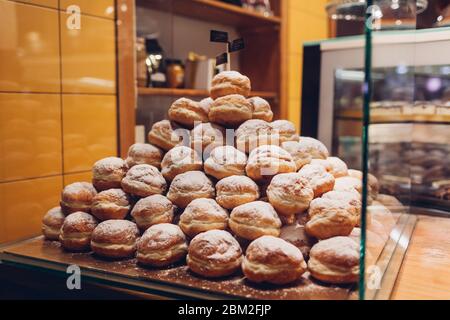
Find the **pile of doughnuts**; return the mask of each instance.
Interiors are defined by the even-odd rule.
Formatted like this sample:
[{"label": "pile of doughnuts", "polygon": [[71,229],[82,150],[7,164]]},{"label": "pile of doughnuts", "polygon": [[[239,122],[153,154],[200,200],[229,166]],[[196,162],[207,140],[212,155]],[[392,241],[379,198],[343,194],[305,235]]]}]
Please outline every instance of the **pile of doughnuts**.
[{"label": "pile of doughnuts", "polygon": [[[160,268],[186,262],[189,269],[196,275],[212,278],[227,276],[241,270],[248,281],[256,283],[262,282],[281,285],[297,281],[306,272],[319,281],[338,284],[356,282],[359,276],[359,229],[362,185],[361,172],[349,169],[341,159],[330,156],[326,147],[316,139],[299,136],[293,124],[285,120],[272,121],[273,115],[268,101],[258,97],[248,98],[251,88],[250,80],[238,72],[226,71],[216,76],[212,82],[211,97],[198,102],[185,98],[175,101],[169,109],[168,119],[155,123],[148,135],[149,144],[138,143],[131,146],[126,159],[111,157],[97,161],[92,168],[92,183],[78,182],[66,186],[62,192],[60,207],[53,208],[44,216],[42,231],[48,240],[59,240],[64,249],[70,251],[93,251],[97,257],[113,259],[135,257],[139,265]],[[386,206],[378,201],[378,183],[375,177],[369,176],[370,206],[368,224],[372,239],[382,247],[396,223],[395,218]],[[393,200],[382,196],[386,203]],[[230,129],[236,129],[235,134],[229,134]]]}]

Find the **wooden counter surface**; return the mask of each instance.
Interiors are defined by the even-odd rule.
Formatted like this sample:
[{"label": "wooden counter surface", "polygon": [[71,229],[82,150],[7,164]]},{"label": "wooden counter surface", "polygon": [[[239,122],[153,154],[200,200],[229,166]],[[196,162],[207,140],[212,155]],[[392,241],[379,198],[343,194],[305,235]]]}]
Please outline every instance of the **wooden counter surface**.
[{"label": "wooden counter surface", "polygon": [[395,286],[391,298],[395,300],[424,299],[450,299],[450,219],[420,216],[418,220]]}]

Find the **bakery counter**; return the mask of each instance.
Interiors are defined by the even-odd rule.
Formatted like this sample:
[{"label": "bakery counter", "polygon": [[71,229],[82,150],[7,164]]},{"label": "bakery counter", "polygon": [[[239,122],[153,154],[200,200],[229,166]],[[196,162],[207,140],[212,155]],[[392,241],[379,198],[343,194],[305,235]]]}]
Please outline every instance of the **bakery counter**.
[{"label": "bakery counter", "polygon": [[246,282],[242,274],[220,279],[210,280],[198,277],[189,271],[186,265],[176,265],[169,268],[161,269],[144,268],[136,264],[135,259],[123,260],[110,260],[102,259],[90,253],[68,253],[62,249],[59,242],[46,241],[41,236],[1,248],[0,258],[3,266],[15,271],[22,270],[32,270],[37,278],[42,271],[54,279],[59,278],[57,282],[61,290],[68,291],[65,287],[66,280],[69,276],[66,269],[71,265],[77,265],[81,272],[81,282],[84,288],[84,284],[106,286],[115,292],[126,290],[133,296],[155,299],[159,298],[172,299],[266,299],[270,300],[297,299],[327,299],[340,300],[357,298],[357,291],[355,286],[346,285],[340,286],[323,284],[311,278],[307,273],[298,281],[288,286],[256,285]]}]

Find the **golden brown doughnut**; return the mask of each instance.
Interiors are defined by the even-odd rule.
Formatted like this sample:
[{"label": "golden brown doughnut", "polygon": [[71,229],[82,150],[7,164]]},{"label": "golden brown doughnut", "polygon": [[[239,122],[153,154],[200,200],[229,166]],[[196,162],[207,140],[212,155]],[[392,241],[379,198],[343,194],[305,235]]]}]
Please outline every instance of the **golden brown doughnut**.
[{"label": "golden brown doughnut", "polygon": [[99,191],[121,187],[121,182],[126,173],[128,169],[125,161],[120,158],[114,157],[109,157],[100,160],[96,162],[93,166],[92,170],[93,176],[92,182],[95,188]]},{"label": "golden brown doughnut", "polygon": [[343,161],[337,157],[328,157],[326,160],[330,163],[331,167],[331,171],[330,172],[335,178],[344,177],[348,175],[348,168],[344,161]]},{"label": "golden brown doughnut", "polygon": [[81,211],[89,213],[90,212],[93,199],[97,192],[91,183],[85,182],[76,182],[66,186],[62,192],[60,204],[62,210],[65,215],[67,215],[74,212]]},{"label": "golden brown doughnut", "polygon": [[167,152],[162,161],[161,165],[162,169],[161,172],[164,177],[167,181],[171,181],[179,174],[189,171],[201,170],[203,166],[201,156],[194,150],[188,147],[184,146],[179,146],[174,148]]},{"label": "golden brown doughnut", "polygon": [[184,208],[193,200],[199,198],[214,198],[215,194],[215,190],[212,182],[203,172],[199,171],[190,171],[177,175],[171,184],[167,196],[169,200],[179,207]]},{"label": "golden brown doughnut", "polygon": [[111,189],[100,192],[93,199],[91,210],[92,214],[99,220],[101,221],[117,219],[121,220],[125,218],[130,210],[130,200],[127,194],[121,189]]},{"label": "golden brown doughnut", "polygon": [[186,238],[181,229],[177,225],[166,223],[154,225],[147,229],[137,243],[137,259],[140,264],[158,267],[162,267],[170,265],[181,260],[186,256],[188,249]]},{"label": "golden brown doughnut", "polygon": [[355,190],[361,194],[362,192],[362,181],[359,179],[348,176],[344,176],[346,177],[340,177],[335,179],[335,183],[334,188],[335,191],[350,191],[350,192]]},{"label": "golden brown doughnut", "polygon": [[272,112],[270,104],[264,99],[259,97],[253,97],[248,99],[251,104],[252,104],[253,108],[253,113],[252,118],[254,119],[258,119],[270,122],[273,120],[273,112]]},{"label": "golden brown doughnut", "polygon": [[194,127],[194,128],[191,132],[191,148],[201,155],[204,155],[204,158],[207,158],[213,149],[217,147],[222,146],[225,144],[226,137],[224,128],[218,125],[210,123],[200,123]]},{"label": "golden brown doughnut", "polygon": [[91,215],[87,213],[83,212],[76,212],[67,216],[61,228],[59,239],[62,245],[66,250],[73,251],[86,251],[90,249],[91,236],[93,231],[97,225],[97,220]]},{"label": "golden brown doughnut", "polygon": [[91,247],[94,253],[100,256],[110,258],[126,258],[134,256],[136,249],[136,242],[140,234],[136,224],[130,221],[124,220],[108,220],[103,222],[102,222],[96,227],[92,233],[91,242]]},{"label": "golden brown doughnut", "polygon": [[290,153],[292,157],[296,164],[297,170],[299,170],[305,165],[311,163],[312,159],[312,155],[311,154],[307,148],[303,148],[305,146],[296,141],[286,141],[281,144],[281,147],[285,150]]},{"label": "golden brown doughnut", "polygon": [[318,140],[310,137],[299,136],[299,142],[301,146],[300,149],[303,150],[311,155],[312,159],[326,159],[330,156],[328,150],[324,144]]},{"label": "golden brown doughnut", "polygon": [[291,155],[286,151],[275,145],[264,145],[253,150],[250,155],[248,161],[246,168],[246,172],[249,177],[258,182],[270,181],[272,177],[278,174],[283,173],[296,172],[296,165]]},{"label": "golden brown doughnut", "polygon": [[242,251],[240,245],[230,233],[222,230],[212,230],[199,234],[193,238],[189,245],[187,259],[187,264],[191,271],[199,275],[210,278],[227,276],[232,274],[240,268],[242,260]]},{"label": "golden brown doughnut", "polygon": [[209,118],[210,121],[227,127],[235,127],[252,118],[252,111],[253,113],[252,105],[246,100],[244,96],[236,94],[232,94],[218,98],[214,102],[210,107]]},{"label": "golden brown doughnut", "polygon": [[169,119],[187,127],[191,129],[197,124],[203,122],[208,122],[208,114],[204,107],[198,102],[185,98],[180,98],[173,103],[169,109],[168,112]]},{"label": "golden brown doughnut", "polygon": [[294,245],[301,251],[304,258],[308,260],[310,250],[317,241],[312,237],[307,234],[305,230],[305,226],[297,222],[290,225],[286,225],[281,228],[280,238]]},{"label": "golden brown doughnut", "polygon": [[282,223],[275,210],[271,204],[260,201],[256,201],[244,204],[237,207],[232,210],[229,221],[229,225],[234,234],[244,239],[253,240],[265,235],[279,236]]},{"label": "golden brown doughnut", "polygon": [[350,205],[344,201],[340,200],[334,200],[323,198],[316,198],[310,203],[310,207],[308,211],[309,219],[306,225],[306,232],[310,235],[319,239],[326,239],[338,236],[348,236],[356,225],[358,221],[358,217],[354,215],[354,212]]},{"label": "golden brown doughnut", "polygon": [[192,238],[198,234],[210,230],[226,230],[228,226],[228,212],[220,206],[212,199],[200,198],[192,201],[186,208],[180,218],[179,225],[180,227],[186,235]]},{"label": "golden brown doughnut", "polygon": [[140,230],[145,231],[150,227],[157,224],[164,223],[171,223],[174,217],[175,207],[172,202],[162,195],[154,195],[141,199],[136,203],[131,212],[131,215],[134,219]]},{"label": "golden brown doughnut", "polygon": [[202,99],[199,103],[201,108],[207,113],[205,114],[209,114],[210,108],[212,104],[215,101],[210,97],[209,97]]},{"label": "golden brown doughnut", "polygon": [[291,122],[286,120],[277,120],[270,123],[270,124],[274,133],[275,134],[279,136],[279,141],[280,146],[283,142],[290,141],[299,141],[299,137],[297,134],[295,125]]},{"label": "golden brown doughnut", "polygon": [[60,207],[54,207],[48,211],[45,215],[42,220],[42,232],[46,239],[51,240],[58,240],[59,238],[60,230],[64,222],[65,216],[62,211]]},{"label": "golden brown doughnut", "polygon": [[235,134],[236,138],[236,143],[237,149],[243,152],[249,153],[256,148],[263,145],[279,145],[279,136],[272,135],[272,129],[271,125],[267,122],[263,120],[256,119],[252,119],[246,121],[240,125]]},{"label": "golden brown doughnut", "polygon": [[357,218],[358,222],[357,225],[359,225],[360,220],[360,216],[362,207],[361,196],[358,192],[354,191],[331,191],[324,194],[323,194],[322,198],[324,198],[334,200],[338,200],[346,202],[350,207],[351,208],[353,213]]},{"label": "golden brown doughnut", "polygon": [[132,167],[139,164],[147,164],[152,165],[160,169],[163,153],[159,148],[150,144],[138,143],[131,145],[128,151],[128,156],[125,161],[128,168]]},{"label": "golden brown doughnut", "polygon": [[359,245],[352,239],[348,237],[335,237],[330,239],[324,240],[314,245],[310,252],[310,258],[308,262],[308,268],[312,276],[317,279],[324,282],[336,284],[357,282],[359,278]]},{"label": "golden brown doughnut", "polygon": [[247,279],[253,282],[259,283],[264,282],[281,285],[289,283],[298,280],[307,269],[307,265],[300,250],[298,248],[282,239],[271,236],[263,236],[250,243],[247,249],[242,265],[243,272]]},{"label": "golden brown doughnut", "polygon": [[[379,191],[379,186],[378,179],[373,175],[369,173],[368,174],[368,192],[371,199],[372,200],[373,200],[377,199]],[[352,169],[348,169],[348,175],[351,177],[358,179],[362,181],[363,176],[361,171]]]},{"label": "golden brown doughnut", "polygon": [[166,151],[168,151],[176,146],[181,144],[185,140],[189,139],[189,130],[180,128],[179,126],[174,123],[167,120],[163,120],[153,124],[152,128],[148,135],[148,139],[150,143]]},{"label": "golden brown doughnut", "polygon": [[286,173],[284,174],[279,174],[273,178],[267,190],[267,194],[269,201],[278,213],[279,214],[284,217],[287,223],[293,223],[295,220],[295,215],[299,214],[307,210],[311,201],[314,199],[314,192],[308,180],[298,173]]},{"label": "golden brown doughnut", "polygon": [[298,173],[300,174],[308,180],[310,184],[313,189],[315,198],[319,197],[323,194],[332,190],[333,190],[335,184],[335,180],[334,176],[326,171],[325,167],[319,165],[307,164],[302,167]]},{"label": "golden brown doughnut", "polygon": [[324,167],[326,171],[332,174],[333,167],[332,166],[331,162],[326,159],[312,159],[310,163],[312,165],[320,165]]},{"label": "golden brown doughnut", "polygon": [[133,167],[128,171],[121,184],[124,191],[130,194],[140,197],[146,197],[155,194],[163,194],[166,190],[167,184],[164,178],[157,168],[153,166],[145,164],[141,164]]},{"label": "golden brown doughnut", "polygon": [[236,71],[223,71],[215,76],[212,81],[211,86],[210,95],[212,99],[216,99],[221,97],[234,94],[238,94],[246,97],[250,94],[251,86],[249,78],[243,75]]},{"label": "golden brown doughnut", "polygon": [[245,175],[245,167],[247,163],[247,156],[242,152],[231,146],[224,146],[213,149],[209,157],[204,164],[204,169],[205,173],[209,175],[214,177],[219,180],[229,176],[236,175]]},{"label": "golden brown doughnut", "polygon": [[255,201],[259,198],[259,189],[255,182],[249,178],[245,176],[230,176],[219,181],[216,185],[216,199],[219,204],[223,207],[228,209],[232,209],[243,204]]}]

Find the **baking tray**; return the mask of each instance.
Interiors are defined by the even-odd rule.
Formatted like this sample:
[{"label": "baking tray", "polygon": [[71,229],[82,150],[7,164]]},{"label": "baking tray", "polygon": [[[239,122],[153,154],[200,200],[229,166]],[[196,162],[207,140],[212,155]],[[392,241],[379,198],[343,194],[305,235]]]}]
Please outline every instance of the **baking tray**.
[{"label": "baking tray", "polygon": [[106,284],[172,299],[176,298],[193,299],[245,299],[268,300],[300,300],[323,299],[344,300],[357,298],[356,286],[352,285],[339,286],[322,283],[311,278],[306,272],[301,279],[288,286],[257,285],[247,282],[242,274],[238,273],[230,277],[212,280],[202,278],[190,272],[186,265],[177,265],[163,269],[145,268],[137,265],[135,259],[115,261],[102,259],[90,253],[70,253],[63,250],[58,242],[46,240],[41,236],[3,247],[0,257],[3,263],[25,268],[35,268],[56,272],[65,277],[69,276],[66,272],[68,265],[76,265],[80,267],[82,281]]}]

